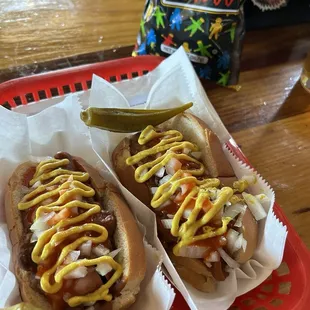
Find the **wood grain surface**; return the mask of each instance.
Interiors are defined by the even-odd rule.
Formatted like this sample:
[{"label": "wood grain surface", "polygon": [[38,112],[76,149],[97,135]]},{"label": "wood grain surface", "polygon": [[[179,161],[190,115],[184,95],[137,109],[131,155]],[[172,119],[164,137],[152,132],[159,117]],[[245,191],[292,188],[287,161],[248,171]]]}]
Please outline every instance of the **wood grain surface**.
[{"label": "wood grain surface", "polygon": [[31,1],[23,0],[0,0],[0,69],[4,69],[51,60],[58,59],[70,56],[109,49],[115,49],[121,46],[132,45],[135,41],[139,28],[139,22],[143,12],[144,0],[137,0],[133,1],[127,0],[58,0],[54,1],[42,0]]},{"label": "wood grain surface", "polygon": [[[308,187],[310,182],[310,95],[300,86],[299,79],[303,61],[310,48],[310,25],[304,25],[246,33],[242,59],[242,71],[240,77],[241,90],[237,92],[219,87],[207,81],[202,81],[209,97],[223,121],[253,165],[269,182],[276,192],[277,200],[293,225],[306,244],[310,249],[310,191]],[[29,5],[33,2],[22,0],[0,0],[0,82],[16,77],[88,63],[129,56],[139,27],[139,21],[143,8],[144,0],[129,1],[119,0],[117,10],[113,0],[55,1],[37,1],[35,10]]]}]

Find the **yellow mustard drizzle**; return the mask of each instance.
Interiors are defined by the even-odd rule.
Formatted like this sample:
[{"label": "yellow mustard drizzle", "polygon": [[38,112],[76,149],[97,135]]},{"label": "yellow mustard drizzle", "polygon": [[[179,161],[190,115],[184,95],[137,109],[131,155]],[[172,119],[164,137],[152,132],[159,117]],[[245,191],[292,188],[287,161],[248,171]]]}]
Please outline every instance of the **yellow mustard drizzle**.
[{"label": "yellow mustard drizzle", "polygon": [[[195,242],[222,235],[227,231],[227,225],[232,219],[228,217],[222,218],[222,226],[218,228],[211,227],[207,225],[212,219],[224,206],[233,197],[234,191],[231,187],[224,187],[221,189],[216,189],[220,184],[220,180],[216,178],[207,178],[199,181],[195,176],[202,176],[205,170],[203,164],[186,154],[177,154],[173,153],[187,148],[193,151],[198,151],[198,147],[191,143],[183,140],[183,135],[178,131],[174,130],[170,130],[163,132],[156,132],[153,126],[149,126],[141,132],[138,142],[140,145],[144,145],[153,139],[162,138],[159,143],[149,149],[144,150],[126,159],[126,165],[134,165],[151,155],[155,155],[165,151],[165,153],[156,159],[143,164],[135,169],[135,180],[140,183],[144,182],[150,178],[173,157],[200,164],[200,169],[184,170],[180,169],[166,182],[158,187],[151,201],[151,207],[157,208],[170,199],[180,187],[183,184],[194,184],[194,186],[188,194],[172,219],[171,235],[178,237],[178,243],[174,246],[173,251],[174,255],[179,255],[180,247],[186,246]],[[180,226],[180,222],[184,212],[191,200],[195,200],[195,205],[188,219]],[[208,210],[199,220],[198,217],[200,212],[206,202],[210,206]],[[216,200],[211,203],[210,198],[214,190],[218,191]],[[199,228],[203,230],[202,234],[196,235]],[[186,176],[187,171],[192,175]]]},{"label": "yellow mustard drizzle", "polygon": [[[41,203],[45,200],[53,197],[56,201],[44,206],[40,206],[36,211],[35,221],[39,218],[42,213],[58,212],[66,208],[82,208],[86,210],[84,213],[65,219],[63,219],[40,235],[32,253],[32,259],[35,263],[39,264],[45,261],[53,252],[58,245],[65,241],[68,237],[85,232],[94,232],[100,234],[95,237],[87,236],[83,236],[77,239],[63,248],[56,262],[50,269],[45,271],[42,276],[40,282],[43,291],[49,294],[56,294],[62,287],[65,275],[80,266],[91,266],[103,263],[108,263],[115,271],[110,279],[96,291],[85,296],[73,296],[69,298],[67,302],[72,308],[84,302],[94,302],[98,300],[103,300],[110,301],[113,297],[109,293],[109,289],[120,277],[123,271],[122,266],[109,256],[104,256],[93,259],[82,259],[67,265],[58,271],[57,268],[61,266],[69,253],[77,248],[83,243],[90,240],[95,244],[101,243],[107,240],[108,233],[104,226],[92,223],[83,224],[78,226],[72,226],[85,220],[90,216],[101,211],[100,205],[87,203],[83,201],[75,200],[76,195],[84,197],[92,197],[96,194],[92,188],[82,183],[89,179],[88,173],[63,169],[61,167],[69,163],[69,159],[51,159],[41,162],[37,167],[33,178],[29,183],[33,185],[38,181],[42,182],[54,178],[50,182],[40,186],[25,196],[18,205],[18,210],[26,210]],[[57,189],[48,190],[49,186],[58,185]],[[51,285],[50,279],[54,274],[54,280]],[[72,175],[73,181],[66,181]],[[68,190],[61,194],[59,192],[63,190]],[[69,228],[62,229],[69,226]]]},{"label": "yellow mustard drizzle", "polygon": [[246,180],[241,180],[243,179],[236,181],[233,183],[233,187],[235,192],[240,192],[240,193],[246,190],[249,186],[249,182]]},{"label": "yellow mustard drizzle", "polygon": [[233,195],[229,201],[231,204],[236,204],[236,203],[244,201],[243,199],[235,195]]},{"label": "yellow mustard drizzle", "polygon": [[175,158],[179,160],[184,160],[195,163],[199,165],[199,169],[183,170],[184,173],[189,172],[193,175],[199,176],[203,174],[205,170],[202,163],[186,154],[178,154],[174,152],[181,151],[186,148],[192,151],[198,151],[198,147],[190,142],[182,141],[183,137],[181,133],[175,130],[171,130],[164,132],[157,133],[153,126],[147,126],[145,130],[141,134],[138,141],[139,144],[143,145],[155,138],[163,138],[160,142],[151,148],[140,152],[126,159],[126,165],[134,165],[149,156],[164,152],[164,154],[153,160],[139,166],[135,171],[135,178],[138,183],[143,183],[149,179],[158,171],[169,162],[171,158]]}]

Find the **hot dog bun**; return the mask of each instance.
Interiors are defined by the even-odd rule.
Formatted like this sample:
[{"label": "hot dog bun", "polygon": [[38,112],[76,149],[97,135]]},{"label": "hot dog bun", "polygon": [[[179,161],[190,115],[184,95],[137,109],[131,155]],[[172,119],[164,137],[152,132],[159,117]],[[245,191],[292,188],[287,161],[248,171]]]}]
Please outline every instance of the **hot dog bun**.
[{"label": "hot dog bun", "polygon": [[247,246],[245,250],[245,252],[242,248],[233,255],[234,259],[240,264],[242,264],[249,260],[252,257],[257,246],[258,238],[258,227],[257,222],[253,216],[250,210],[247,208],[243,217],[242,224],[243,222],[243,224],[239,231],[243,234],[243,238],[247,241]]},{"label": "hot dog bun", "polygon": [[[197,145],[202,154],[201,160],[206,168],[208,177],[219,178],[222,185],[232,187],[237,178],[224,153],[220,142],[218,138],[208,127],[204,122],[192,114],[186,113],[182,113],[156,127],[161,131],[176,130],[183,134],[183,139]],[[145,183],[138,183],[135,179],[135,166],[125,164],[127,158],[135,155],[134,146],[137,144],[138,134],[126,138],[117,146],[112,155],[112,161],[115,171],[123,185],[145,204],[149,207],[153,196],[151,193],[149,185]],[[195,260],[185,257],[181,258],[173,255],[170,255],[172,261],[182,277],[196,288],[205,292],[213,290],[212,285],[215,279],[222,282],[228,275],[224,268],[226,263],[222,260],[213,264],[209,272],[202,274],[200,269],[190,268]],[[252,257],[257,245],[257,238],[258,230],[257,223],[249,209],[247,209],[243,218],[243,226],[237,230],[243,234],[244,238],[247,242],[246,251],[240,250],[233,255],[234,259],[241,264],[245,262]],[[159,235],[161,235],[162,223],[158,224]]]},{"label": "hot dog bun", "polygon": [[[140,289],[140,284],[144,277],[146,268],[145,255],[142,237],[134,218],[127,205],[114,186],[106,182],[94,168],[87,164],[82,158],[73,157],[76,161],[90,176],[92,186],[102,199],[107,210],[112,210],[116,219],[116,229],[113,235],[115,246],[123,249],[117,257],[117,261],[123,266],[123,271],[121,281],[125,281],[125,285],[121,291],[121,295],[110,302],[105,304],[105,309],[124,309],[131,305],[135,300],[136,296]],[[21,296],[23,300],[43,309],[52,309],[48,300],[41,289],[32,285],[34,276],[32,272],[24,270],[19,259],[24,243],[29,241],[25,239],[25,228],[21,216],[21,211],[18,210],[17,205],[21,200],[24,195],[23,190],[23,185],[25,185],[25,178],[30,178],[26,175],[33,172],[38,163],[26,162],[17,167],[10,179],[6,190],[5,205],[6,217],[12,243],[12,255],[14,270],[20,286]]]},{"label": "hot dog bun", "polygon": [[202,152],[202,159],[203,163],[207,169],[209,177],[230,177],[234,176],[234,172],[232,168],[226,158],[221,146],[221,144],[218,138],[213,131],[211,131],[204,121],[189,113],[182,113],[169,120],[158,126],[159,128],[167,130],[168,129],[173,129],[177,130],[182,133],[184,140],[187,140],[197,145]]}]

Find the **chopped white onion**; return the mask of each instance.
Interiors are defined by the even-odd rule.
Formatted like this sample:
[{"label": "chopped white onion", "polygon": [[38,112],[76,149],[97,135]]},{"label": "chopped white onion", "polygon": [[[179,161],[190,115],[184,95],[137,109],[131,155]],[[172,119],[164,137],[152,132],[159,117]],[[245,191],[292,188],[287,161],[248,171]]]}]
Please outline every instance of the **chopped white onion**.
[{"label": "chopped white onion", "polygon": [[236,227],[242,227],[242,223],[243,219],[246,209],[240,213],[234,225]]},{"label": "chopped white onion", "polygon": [[216,262],[220,261],[220,256],[218,252],[217,251],[213,251],[205,260],[205,262],[210,262],[208,263]]},{"label": "chopped white onion", "polygon": [[48,198],[44,200],[41,202],[41,205],[43,206],[53,203],[53,199],[52,198]]},{"label": "chopped white onion", "polygon": [[64,276],[64,279],[76,279],[85,277],[87,273],[87,267],[83,266],[80,266],[76,268]]},{"label": "chopped white onion", "polygon": [[35,279],[40,280],[41,278],[42,277],[36,274],[35,277]]},{"label": "chopped white onion", "polygon": [[97,265],[96,270],[101,276],[104,276],[109,273],[112,269],[112,267],[107,263],[101,263]]},{"label": "chopped white onion", "polygon": [[57,185],[51,185],[53,186],[46,187],[47,192],[48,191],[51,191],[57,188]]},{"label": "chopped white onion", "polygon": [[172,214],[167,214],[167,216],[169,219],[173,219],[174,217],[174,215]]},{"label": "chopped white onion", "polygon": [[242,176],[241,180],[243,180],[247,181],[249,185],[252,185],[256,183],[257,181],[256,176],[253,174],[249,175],[246,175]]},{"label": "chopped white onion", "polygon": [[259,201],[256,197],[250,194],[243,192],[242,195],[247,205],[251,211],[255,219],[258,221],[266,217],[268,215]]},{"label": "chopped white onion", "polygon": [[238,232],[233,229],[229,229],[226,236],[227,240],[227,247],[229,252],[232,253],[233,253],[233,251],[234,247],[239,235]]},{"label": "chopped white onion", "polygon": [[79,249],[82,256],[89,257],[91,253],[92,243],[92,242],[93,241],[89,240],[85,242],[80,245]]},{"label": "chopped white onion", "polygon": [[242,248],[245,253],[247,245],[247,240],[244,238],[243,237],[242,244]]},{"label": "chopped white onion", "polygon": [[159,187],[151,187],[150,189],[152,194],[154,195],[156,192],[158,188]]},{"label": "chopped white onion", "polygon": [[226,253],[222,248],[219,248],[217,249],[219,253],[222,258],[227,264],[229,267],[234,268],[234,269],[239,267],[239,264]]},{"label": "chopped white onion", "polygon": [[33,184],[32,187],[32,188],[36,188],[40,186],[41,184],[40,180],[39,180]]},{"label": "chopped white onion", "polygon": [[55,216],[57,214],[53,211],[49,213],[44,213],[37,219],[44,222],[50,221],[49,220]]},{"label": "chopped white onion", "polygon": [[38,241],[38,235],[35,233],[33,233],[30,240],[30,243],[33,243]]},{"label": "chopped white onion", "polygon": [[219,190],[215,189],[208,189],[208,192],[211,200],[215,200],[217,197]]},{"label": "chopped white onion", "polygon": [[225,246],[227,244],[227,240],[225,236],[222,235],[219,239],[219,242],[220,246]]},{"label": "chopped white onion", "polygon": [[50,227],[47,223],[47,221],[51,219],[56,213],[55,212],[51,212],[49,213],[43,213],[37,220],[33,221],[35,222],[31,225],[30,230],[35,233],[33,234],[30,242],[36,242],[41,234],[45,231],[49,229]]},{"label": "chopped white onion", "polygon": [[92,306],[97,302],[95,301],[91,302],[86,302],[82,304],[85,306]]},{"label": "chopped white onion", "polygon": [[195,245],[192,245],[188,246],[184,246],[180,248],[179,252],[179,256],[191,258],[203,258],[205,253],[208,249],[210,247],[199,246]]},{"label": "chopped white onion", "polygon": [[200,158],[201,160],[202,152],[192,152],[191,154],[194,158],[199,160]]},{"label": "chopped white onion", "polygon": [[269,203],[270,201],[270,199],[264,194],[258,194],[260,195],[255,195],[256,199],[257,198],[259,202],[264,203]]},{"label": "chopped white onion", "polygon": [[167,175],[160,179],[159,181],[159,185],[161,185],[168,182],[172,177],[172,175],[168,174]]},{"label": "chopped white onion", "polygon": [[69,176],[67,181],[69,182],[73,182],[74,178],[72,173],[70,176]]},{"label": "chopped white onion", "polygon": [[182,184],[180,185],[181,191],[181,195],[183,195],[187,192],[189,188],[189,184],[187,183]]},{"label": "chopped white onion", "polygon": [[192,210],[190,209],[185,209],[183,213],[183,218],[188,219],[190,216],[192,212]]},{"label": "chopped white onion", "polygon": [[170,219],[162,219],[161,221],[164,227],[164,228],[169,229],[173,228],[172,227],[172,221],[174,220]]},{"label": "chopped white onion", "polygon": [[37,220],[31,225],[30,229],[32,232],[45,231],[50,227],[47,223],[42,221]]},{"label": "chopped white onion", "polygon": [[232,252],[233,253],[241,249],[243,241],[243,234],[241,234],[243,233],[239,234],[237,239],[234,245]]},{"label": "chopped white onion", "polygon": [[92,247],[92,252],[98,257],[107,255],[110,251],[110,250],[103,245],[99,244],[99,245],[93,248]]},{"label": "chopped white onion", "polygon": [[77,261],[80,255],[80,251],[71,251],[66,257],[63,263],[63,264],[67,265],[73,262]]},{"label": "chopped white onion", "polygon": [[140,177],[143,177],[148,171],[148,169],[146,168],[142,170],[140,174]]},{"label": "chopped white onion", "polygon": [[[181,168],[182,165],[180,161],[176,158],[172,157],[168,162],[165,167],[168,174],[173,175],[174,175],[174,173]],[[178,168],[179,165],[179,169]]]},{"label": "chopped white onion", "polygon": [[246,207],[245,205],[238,203],[235,204],[225,208],[225,213],[224,211],[223,217],[229,217],[233,219],[234,218],[240,213],[245,211]]},{"label": "chopped white onion", "polygon": [[117,249],[112,251],[107,255],[113,258],[121,251],[121,248],[119,248]]},{"label": "chopped white onion", "polygon": [[65,294],[64,292],[63,299],[66,303],[71,297],[71,294],[67,292]]},{"label": "chopped white onion", "polygon": [[191,151],[192,150],[188,148],[184,148],[183,151],[184,154],[189,154]]},{"label": "chopped white onion", "polygon": [[165,172],[165,167],[161,167],[155,174],[157,177],[162,178],[164,176]]}]

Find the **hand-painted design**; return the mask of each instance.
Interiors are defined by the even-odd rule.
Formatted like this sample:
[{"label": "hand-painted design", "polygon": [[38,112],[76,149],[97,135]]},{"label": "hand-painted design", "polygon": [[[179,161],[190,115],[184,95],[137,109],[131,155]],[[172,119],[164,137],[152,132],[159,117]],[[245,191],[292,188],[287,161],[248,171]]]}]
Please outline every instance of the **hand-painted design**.
[{"label": "hand-painted design", "polygon": [[166,38],[164,35],[160,35],[164,38],[164,41],[161,43],[168,46],[177,46],[177,44],[173,42],[173,37],[175,36],[171,33],[170,32]]},{"label": "hand-painted design", "polygon": [[146,45],[152,47],[150,48],[154,49],[156,45],[156,35],[155,30],[151,28],[147,34],[146,39]]},{"label": "hand-painted design", "polygon": [[222,31],[223,27],[222,18],[218,17],[217,19],[216,17],[215,23],[211,23],[209,38],[210,40],[214,37],[215,40],[217,40],[220,32]]},{"label": "hand-painted design", "polygon": [[224,51],[222,55],[218,58],[217,63],[217,68],[224,70],[227,70],[229,68],[230,60],[230,54],[226,51]]},{"label": "hand-painted design", "polygon": [[220,72],[219,73],[221,76],[221,78],[216,82],[220,85],[225,86],[229,83],[228,82],[230,74],[230,71],[227,71],[225,74]]},{"label": "hand-painted design", "polygon": [[139,45],[138,48],[136,50],[137,55],[145,55],[147,54],[146,49],[146,42],[142,42],[144,43],[141,43],[140,47]]},{"label": "hand-painted design", "polygon": [[143,38],[144,37],[146,36],[145,25],[145,21],[142,19],[141,18],[140,25],[140,30]]},{"label": "hand-painted design", "polygon": [[179,32],[183,21],[182,19],[181,10],[180,8],[176,8],[173,12],[170,17],[170,24],[171,30],[175,30],[175,27]]},{"label": "hand-painted design", "polygon": [[186,53],[190,53],[192,51],[189,47],[189,43],[188,42],[184,42],[182,45]]},{"label": "hand-painted design", "polygon": [[204,33],[204,29],[200,26],[206,21],[201,17],[197,20],[196,20],[191,17],[190,16],[190,20],[193,22],[188,27],[184,29],[185,33],[187,31],[191,31],[191,32],[189,36],[191,37],[199,30]]},{"label": "hand-painted design", "polygon": [[156,27],[158,30],[160,26],[163,28],[165,28],[164,20],[163,17],[167,15],[161,11],[160,6],[156,6],[155,13],[153,15],[155,16],[156,20]]},{"label": "hand-painted design", "polygon": [[235,38],[236,27],[237,23],[235,22],[234,22],[229,30],[230,34],[231,43],[233,43]]},{"label": "hand-painted design", "polygon": [[[239,63],[238,58],[240,54],[241,44],[244,29],[243,16],[240,11],[243,1],[229,0],[160,0],[146,0],[145,9],[140,22],[139,33],[137,37],[137,44],[132,55],[143,55],[147,54],[158,55],[166,57],[176,51],[179,46],[183,47],[194,67],[200,77],[212,80],[222,85],[235,85],[238,80]],[[235,10],[232,15],[226,11],[229,6],[229,10]],[[196,10],[199,5],[200,10]],[[210,8],[215,10],[209,11]]]},{"label": "hand-painted design", "polygon": [[212,56],[210,52],[208,50],[211,46],[212,48],[212,44],[204,45],[203,42],[204,41],[198,40],[197,43],[198,48],[193,51],[196,52],[201,52],[199,53],[203,56],[206,56],[210,58],[212,58]]},{"label": "hand-painted design", "polygon": [[207,65],[208,66],[206,66],[202,68],[201,67],[199,71],[199,75],[201,78],[210,79],[211,79],[211,75],[212,71],[211,67]]}]

